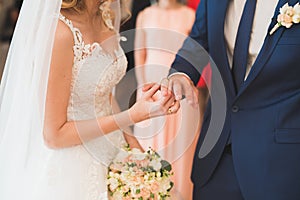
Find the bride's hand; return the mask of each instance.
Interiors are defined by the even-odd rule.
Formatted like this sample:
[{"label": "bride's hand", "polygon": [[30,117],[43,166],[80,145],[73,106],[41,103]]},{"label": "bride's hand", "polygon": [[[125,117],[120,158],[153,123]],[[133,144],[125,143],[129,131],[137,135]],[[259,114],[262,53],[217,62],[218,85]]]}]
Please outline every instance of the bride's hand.
[{"label": "bride's hand", "polygon": [[127,143],[131,149],[135,149],[134,148],[138,149],[142,152],[145,152],[144,148],[141,145],[138,140],[133,134],[131,131],[129,132],[123,132],[124,137]]},{"label": "bride's hand", "polygon": [[172,114],[177,112],[180,107],[179,101],[176,101],[174,95],[170,90],[167,94],[168,95],[163,96],[159,99],[155,99],[151,98],[159,91],[161,86],[159,84],[153,83],[152,84],[148,84],[144,86],[143,91],[145,91],[140,99],[130,108],[129,112],[132,119],[135,123],[138,122],[151,118],[164,115]]}]

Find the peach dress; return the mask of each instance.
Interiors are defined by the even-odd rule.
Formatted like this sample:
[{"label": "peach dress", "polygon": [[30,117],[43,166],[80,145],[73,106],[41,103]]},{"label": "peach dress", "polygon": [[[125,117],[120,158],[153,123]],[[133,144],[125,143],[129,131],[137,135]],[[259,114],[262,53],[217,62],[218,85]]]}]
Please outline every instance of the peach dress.
[{"label": "peach dress", "polygon": [[[135,59],[136,65],[135,69],[138,83],[140,87],[145,83],[154,82],[160,83],[162,79],[168,76],[168,72],[178,50],[191,30],[195,18],[195,14],[193,10],[185,6],[181,6],[173,9],[163,9],[154,4],[140,13],[137,20],[137,25],[135,47]],[[181,109],[177,114],[155,118],[135,125],[134,132],[145,149],[150,147],[156,150],[166,159],[172,163],[174,174],[175,189],[177,192],[176,198],[172,197],[171,199],[181,199],[188,200],[192,199],[192,192],[193,186],[190,177],[193,157],[199,129],[199,110],[191,107],[184,99],[181,103]],[[141,89],[138,89],[137,99],[142,94]],[[161,94],[157,94],[158,99]]]}]

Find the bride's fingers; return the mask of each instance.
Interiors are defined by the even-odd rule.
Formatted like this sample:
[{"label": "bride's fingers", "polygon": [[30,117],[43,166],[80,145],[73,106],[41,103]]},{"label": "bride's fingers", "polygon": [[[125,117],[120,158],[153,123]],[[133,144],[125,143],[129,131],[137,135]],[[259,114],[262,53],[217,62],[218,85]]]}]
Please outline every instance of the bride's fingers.
[{"label": "bride's fingers", "polygon": [[170,107],[174,104],[175,100],[175,99],[174,95],[170,95],[170,96],[167,101],[166,100],[164,104],[162,104],[164,108],[165,107],[166,109],[170,109],[168,108]]},{"label": "bride's fingers", "polygon": [[175,96],[170,93],[169,93],[166,95],[161,97],[158,101],[160,105],[164,107],[167,103],[169,101],[170,101],[171,98],[173,98],[173,102],[175,100],[174,97]]},{"label": "bride's fingers", "polygon": [[156,83],[147,83],[143,85],[142,91],[145,92],[151,89]]},{"label": "bride's fingers", "polygon": [[145,99],[149,99],[150,98],[160,89],[160,85],[156,84],[153,84],[151,88],[149,89],[147,89],[149,90],[145,92],[144,97]]}]

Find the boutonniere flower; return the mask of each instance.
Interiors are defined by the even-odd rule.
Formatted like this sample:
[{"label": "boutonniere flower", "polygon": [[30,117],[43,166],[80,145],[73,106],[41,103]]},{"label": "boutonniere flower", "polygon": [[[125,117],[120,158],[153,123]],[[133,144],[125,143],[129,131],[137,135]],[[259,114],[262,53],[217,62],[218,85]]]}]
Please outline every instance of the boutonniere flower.
[{"label": "boutonniere flower", "polygon": [[291,28],[292,25],[300,23],[300,7],[299,3],[298,3],[292,7],[287,3],[281,8],[280,9],[280,13],[277,18],[277,23],[270,32],[270,35],[272,35],[276,30],[282,26],[286,27],[287,28]]}]

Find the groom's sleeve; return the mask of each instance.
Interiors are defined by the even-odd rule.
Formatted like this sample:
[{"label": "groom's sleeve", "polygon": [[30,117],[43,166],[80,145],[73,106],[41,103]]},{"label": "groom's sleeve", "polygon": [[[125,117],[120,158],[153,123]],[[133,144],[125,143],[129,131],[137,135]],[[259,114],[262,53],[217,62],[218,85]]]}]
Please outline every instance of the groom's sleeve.
[{"label": "groom's sleeve", "polygon": [[192,28],[192,30],[188,38],[184,41],[183,45],[176,55],[176,57],[171,67],[169,74],[172,75],[173,73],[180,72],[185,74],[191,78],[195,85],[196,85],[200,77],[200,74],[205,66],[208,64],[209,60],[208,50],[207,33],[207,0],[201,0],[201,1],[196,12],[196,19]]}]

